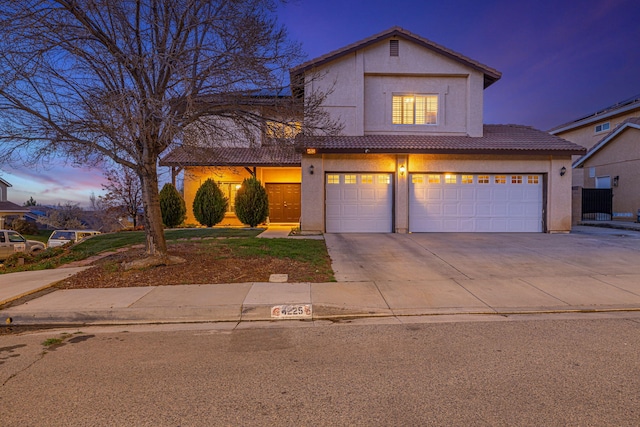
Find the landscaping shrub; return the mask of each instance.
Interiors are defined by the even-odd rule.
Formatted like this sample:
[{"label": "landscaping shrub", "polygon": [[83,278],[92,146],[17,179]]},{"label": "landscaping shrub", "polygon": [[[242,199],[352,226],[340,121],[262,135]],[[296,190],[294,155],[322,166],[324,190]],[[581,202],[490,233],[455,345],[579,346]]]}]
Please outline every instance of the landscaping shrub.
[{"label": "landscaping shrub", "polygon": [[162,220],[165,226],[171,228],[178,226],[183,222],[186,216],[186,205],[182,197],[172,184],[168,183],[163,186],[163,187],[159,194],[160,204],[162,215]]},{"label": "landscaping shrub", "polygon": [[200,224],[210,227],[222,221],[228,206],[228,201],[214,180],[209,178],[199,188],[196,193],[193,204],[193,212],[195,217]]},{"label": "landscaping shrub", "polygon": [[17,218],[12,221],[11,228],[15,231],[21,234],[26,235],[34,235],[38,234],[38,229],[36,224],[21,218]]},{"label": "landscaping shrub", "polygon": [[246,224],[253,228],[265,221],[268,216],[269,212],[268,196],[265,189],[256,178],[252,177],[244,180],[241,187],[237,192],[235,199],[235,211],[238,218],[243,224]]}]

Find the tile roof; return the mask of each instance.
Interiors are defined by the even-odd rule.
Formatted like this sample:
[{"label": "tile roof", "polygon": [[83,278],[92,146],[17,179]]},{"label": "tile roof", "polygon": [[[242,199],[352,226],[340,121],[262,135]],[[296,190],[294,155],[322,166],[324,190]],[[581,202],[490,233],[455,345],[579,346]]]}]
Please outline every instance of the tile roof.
[{"label": "tile roof", "polygon": [[8,201],[0,201],[0,212],[5,213],[13,212],[18,213],[24,213],[29,212],[29,209],[18,205],[12,202]]},{"label": "tile roof", "polygon": [[587,151],[587,153],[575,162],[572,167],[576,168],[578,167],[582,167],[585,161],[596,153],[602,148],[613,140],[619,134],[625,129],[629,127],[640,129],[640,117],[632,117],[626,119],[618,125],[611,131],[606,135],[597,143]]},{"label": "tile roof", "polygon": [[317,153],[422,153],[445,154],[512,154],[516,153],[529,154],[548,154],[567,155],[582,154],[587,150],[578,145],[536,129],[527,126],[513,125],[484,125],[484,133],[482,137],[473,137],[461,135],[388,135],[347,136],[329,137],[305,137],[298,140],[298,149],[303,152],[308,148],[315,148]]},{"label": "tile roof", "polygon": [[635,110],[640,110],[640,94],[631,97],[612,105],[583,117],[571,121],[557,126],[549,130],[550,133],[555,134],[561,133],[570,130],[589,124],[600,121],[613,116]]},{"label": "tile roof", "polygon": [[303,63],[291,69],[290,72],[293,75],[299,75],[312,68],[322,65],[340,57],[392,37],[397,37],[406,39],[479,71],[484,74],[484,87],[486,88],[500,79],[502,75],[499,71],[427,39],[410,32],[398,26],[394,27],[326,54]]},{"label": "tile roof", "polygon": [[301,155],[295,151],[294,145],[283,145],[266,146],[241,148],[235,147],[193,147],[181,146],[174,149],[160,160],[160,166],[300,166],[301,160]]}]

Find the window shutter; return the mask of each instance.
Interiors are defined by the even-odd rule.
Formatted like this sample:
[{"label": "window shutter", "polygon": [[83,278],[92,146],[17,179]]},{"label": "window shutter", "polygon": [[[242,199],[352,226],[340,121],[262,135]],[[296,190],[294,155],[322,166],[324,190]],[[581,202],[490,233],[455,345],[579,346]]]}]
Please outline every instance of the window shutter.
[{"label": "window shutter", "polygon": [[390,56],[394,57],[398,57],[399,55],[399,40],[390,40]]}]

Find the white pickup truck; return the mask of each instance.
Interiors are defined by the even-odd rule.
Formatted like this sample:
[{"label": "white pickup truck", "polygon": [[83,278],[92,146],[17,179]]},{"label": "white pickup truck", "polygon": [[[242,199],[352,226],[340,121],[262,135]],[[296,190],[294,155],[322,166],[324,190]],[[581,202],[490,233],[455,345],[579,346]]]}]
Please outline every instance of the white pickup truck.
[{"label": "white pickup truck", "polygon": [[17,232],[12,230],[0,230],[0,260],[3,260],[10,256],[16,252],[21,252],[34,253],[45,249],[44,243],[37,241],[24,239],[24,237]]}]

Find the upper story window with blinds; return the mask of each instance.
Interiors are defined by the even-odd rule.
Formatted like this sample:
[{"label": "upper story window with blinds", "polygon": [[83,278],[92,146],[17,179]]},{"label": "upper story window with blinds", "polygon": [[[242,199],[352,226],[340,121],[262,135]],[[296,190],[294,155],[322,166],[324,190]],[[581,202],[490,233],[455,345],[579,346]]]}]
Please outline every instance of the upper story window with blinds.
[{"label": "upper story window with blinds", "polygon": [[392,104],[392,124],[399,124],[424,125],[433,125],[437,124],[438,108],[438,95],[393,95]]}]

